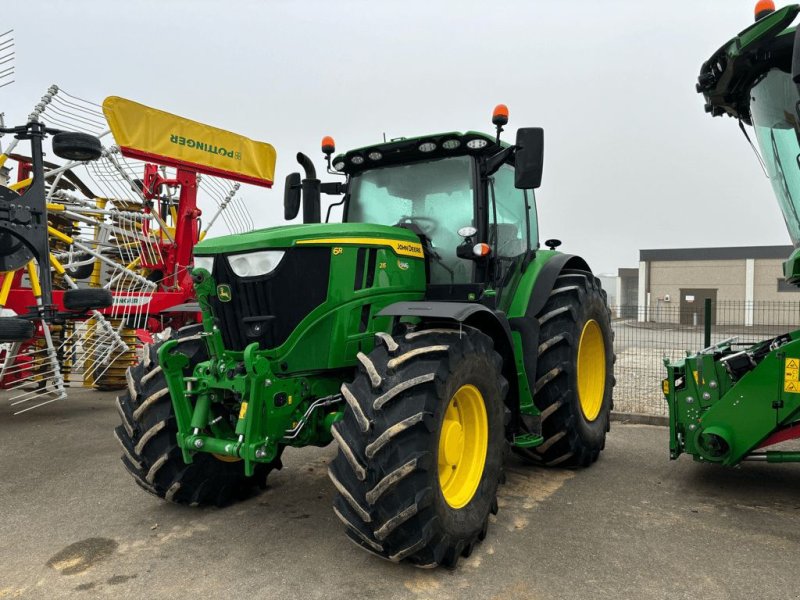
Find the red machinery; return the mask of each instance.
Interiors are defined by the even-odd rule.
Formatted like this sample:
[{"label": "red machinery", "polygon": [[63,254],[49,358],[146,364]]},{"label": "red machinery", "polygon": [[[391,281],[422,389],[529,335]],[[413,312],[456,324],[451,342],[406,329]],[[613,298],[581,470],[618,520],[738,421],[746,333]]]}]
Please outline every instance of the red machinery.
[{"label": "red machinery", "polygon": [[[91,165],[73,163],[62,166],[47,164],[49,229],[54,280],[53,303],[62,312],[64,291],[73,287],[104,287],[113,291],[113,306],[94,312],[88,321],[79,325],[53,323],[48,332],[39,329],[34,340],[0,350],[0,387],[19,387],[31,383],[46,389],[50,380],[68,379],[70,375],[82,371],[84,384],[102,388],[123,387],[125,369],[138,360],[137,346],[152,339],[152,334],[192,322],[196,317],[190,273],[193,248],[220,215],[233,232],[252,229],[252,222],[240,206],[233,202],[240,181],[270,187],[274,170],[275,152],[269,145],[112,96],[103,103],[103,113],[94,112],[109,129],[118,145],[106,147],[101,159]],[[29,276],[21,270],[0,275],[0,306],[23,315],[36,303]],[[0,158],[0,167],[8,156],[17,161],[16,183],[10,188],[22,189],[30,183],[30,163],[27,157],[11,154],[14,142]],[[202,231],[198,194],[214,201],[217,209]],[[47,105],[58,102],[59,89],[53,86],[37,108],[43,121],[47,119]],[[58,106],[61,119],[67,106],[81,106],[84,115],[90,109],[70,95],[68,104]],[[52,354],[57,354],[60,372],[53,377]],[[89,132],[102,137],[110,133],[99,127]]]}]

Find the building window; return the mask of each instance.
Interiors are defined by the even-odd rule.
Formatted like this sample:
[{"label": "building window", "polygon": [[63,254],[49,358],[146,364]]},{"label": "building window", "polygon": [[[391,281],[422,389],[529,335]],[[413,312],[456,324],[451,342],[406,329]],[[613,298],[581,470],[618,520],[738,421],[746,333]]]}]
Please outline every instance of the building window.
[{"label": "building window", "polygon": [[800,292],[800,287],[790,284],[786,282],[785,278],[778,278],[777,283],[777,292]]}]

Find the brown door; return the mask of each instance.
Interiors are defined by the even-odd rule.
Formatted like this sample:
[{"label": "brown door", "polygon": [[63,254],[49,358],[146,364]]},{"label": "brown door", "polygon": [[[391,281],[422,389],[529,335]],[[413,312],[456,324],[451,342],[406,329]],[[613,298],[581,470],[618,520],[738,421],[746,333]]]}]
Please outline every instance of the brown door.
[{"label": "brown door", "polygon": [[692,325],[696,323],[699,327],[704,325],[704,307],[706,299],[711,299],[711,324],[716,325],[716,311],[717,289],[690,289],[680,288],[680,324],[685,325]]}]

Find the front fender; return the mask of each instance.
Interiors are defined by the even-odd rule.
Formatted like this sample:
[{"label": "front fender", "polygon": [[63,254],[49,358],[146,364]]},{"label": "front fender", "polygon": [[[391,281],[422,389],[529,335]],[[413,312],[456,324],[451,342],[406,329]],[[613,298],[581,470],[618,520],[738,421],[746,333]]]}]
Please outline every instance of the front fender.
[{"label": "front fender", "polygon": [[474,327],[489,336],[493,341],[495,349],[503,360],[503,374],[509,384],[509,392],[505,400],[506,404],[511,412],[516,415],[519,406],[518,399],[516,364],[513,347],[511,327],[505,314],[477,303],[438,301],[414,301],[410,302],[397,302],[386,307],[379,312],[377,316],[391,316],[396,317],[411,316],[430,321],[451,321]]}]

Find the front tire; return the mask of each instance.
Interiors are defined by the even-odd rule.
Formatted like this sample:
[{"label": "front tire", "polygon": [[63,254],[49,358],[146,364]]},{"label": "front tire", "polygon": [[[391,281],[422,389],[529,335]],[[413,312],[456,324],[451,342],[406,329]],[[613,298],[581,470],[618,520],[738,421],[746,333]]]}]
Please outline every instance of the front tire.
[{"label": "front tire", "polygon": [[586,467],[596,461],[605,445],[606,434],[610,427],[610,412],[613,407],[614,366],[613,335],[605,294],[598,279],[587,271],[565,270],[559,276],[545,306],[537,316],[540,326],[536,380],[534,388],[534,401],[541,414],[542,444],[532,449],[515,448],[516,452],[528,461],[541,466]]},{"label": "front tire", "polygon": [[353,383],[342,385],[342,393],[349,406],[342,421],[335,424],[332,431],[340,449],[328,472],[338,492],[333,509],[346,526],[346,534],[361,548],[393,561],[406,560],[417,565],[455,567],[460,556],[469,556],[475,544],[486,536],[489,514],[497,512],[496,492],[501,477],[504,451],[503,402],[508,386],[501,374],[502,360],[492,347],[492,340],[479,331],[466,327],[462,329],[436,329],[413,331],[396,338],[379,333],[380,344],[367,356],[359,354],[360,369]]},{"label": "front tire", "polygon": [[[180,504],[225,506],[237,500],[252,496],[256,489],[265,489],[267,475],[273,469],[283,468],[279,456],[272,463],[257,465],[253,478],[245,476],[243,464],[239,461],[221,460],[208,453],[197,452],[191,464],[185,464],[176,437],[178,430],[166,381],[157,358],[158,345],[146,346],[144,360],[126,372],[128,392],[117,398],[117,407],[122,424],[115,428],[114,433],[123,450],[122,461],[126,469],[140,487],[162,499]],[[181,342],[176,350],[189,357],[187,376],[197,364],[207,359],[207,350],[200,334],[203,326],[193,325],[179,330],[173,337]]]}]

